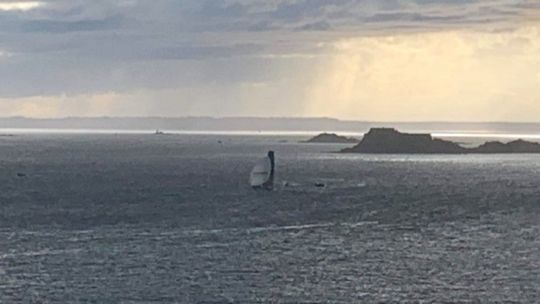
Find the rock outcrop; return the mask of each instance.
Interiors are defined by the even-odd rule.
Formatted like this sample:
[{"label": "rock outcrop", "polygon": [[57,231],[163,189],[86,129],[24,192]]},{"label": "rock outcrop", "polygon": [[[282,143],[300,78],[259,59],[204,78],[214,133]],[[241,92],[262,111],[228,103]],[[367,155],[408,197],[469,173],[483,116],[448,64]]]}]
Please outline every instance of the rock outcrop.
[{"label": "rock outcrop", "polygon": [[338,135],[333,133],[322,133],[304,142],[309,143],[337,143],[341,144],[341,143],[345,144],[358,143],[359,141],[358,139],[349,137],[341,136]]},{"label": "rock outcrop", "polygon": [[506,143],[496,142],[488,142],[476,148],[470,149],[475,153],[540,153],[540,144],[538,143],[521,140],[517,140]]},{"label": "rock outcrop", "polygon": [[365,134],[361,142],[351,148],[344,149],[340,152],[349,153],[363,153],[386,154],[455,154],[478,153],[486,154],[489,153],[540,153],[540,144],[521,140],[518,140],[507,143],[495,142],[488,142],[478,147],[472,148],[465,148],[456,143],[440,139],[434,138],[429,134],[415,134],[401,133],[392,128],[374,128]]}]

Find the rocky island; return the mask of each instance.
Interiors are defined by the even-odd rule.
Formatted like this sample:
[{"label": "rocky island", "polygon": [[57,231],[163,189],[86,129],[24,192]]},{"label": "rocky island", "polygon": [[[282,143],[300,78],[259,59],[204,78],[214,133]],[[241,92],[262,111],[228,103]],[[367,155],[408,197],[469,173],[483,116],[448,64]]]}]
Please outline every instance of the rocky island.
[{"label": "rocky island", "polygon": [[483,154],[496,153],[540,153],[540,144],[522,140],[518,140],[506,143],[498,142],[488,142],[478,147],[470,148],[463,147],[456,143],[440,139],[434,138],[429,134],[414,134],[402,133],[392,128],[372,128],[355,147],[343,149],[341,152],[346,153],[362,153],[385,154],[458,154],[479,153]]},{"label": "rocky island", "polygon": [[340,136],[336,134],[332,133],[322,133],[306,141],[303,142],[306,143],[330,143],[345,144],[358,143],[361,141],[357,139],[350,137]]}]

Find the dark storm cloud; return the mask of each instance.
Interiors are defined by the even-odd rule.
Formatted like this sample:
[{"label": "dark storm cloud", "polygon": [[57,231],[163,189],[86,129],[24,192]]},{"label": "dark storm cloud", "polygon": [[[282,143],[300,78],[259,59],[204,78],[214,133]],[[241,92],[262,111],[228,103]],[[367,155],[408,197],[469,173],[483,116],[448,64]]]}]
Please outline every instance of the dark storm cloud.
[{"label": "dark storm cloud", "polygon": [[[267,58],[286,58],[288,54],[320,54],[320,43],[347,36],[368,34],[372,31],[398,31],[402,28],[412,28],[421,31],[444,27],[484,27],[488,29],[509,28],[524,15],[540,11],[540,5],[535,1],[501,0],[340,0],[333,1],[319,0],[182,0],[114,0],[43,0],[40,7],[26,10],[18,9],[0,10],[0,97],[57,94],[64,92],[91,92],[103,90],[153,89],[170,86],[203,84],[207,82],[234,83],[256,78],[276,64]],[[234,62],[233,66],[222,63],[223,59]],[[25,1],[0,1],[5,4]]]}]

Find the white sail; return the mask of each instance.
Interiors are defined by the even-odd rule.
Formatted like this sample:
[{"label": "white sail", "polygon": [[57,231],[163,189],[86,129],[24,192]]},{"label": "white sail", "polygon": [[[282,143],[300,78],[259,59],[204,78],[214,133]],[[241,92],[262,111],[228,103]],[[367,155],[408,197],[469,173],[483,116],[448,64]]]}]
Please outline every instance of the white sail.
[{"label": "white sail", "polygon": [[267,156],[259,160],[258,160],[251,172],[250,177],[250,185],[253,187],[261,187],[270,180],[272,167],[270,158]]}]

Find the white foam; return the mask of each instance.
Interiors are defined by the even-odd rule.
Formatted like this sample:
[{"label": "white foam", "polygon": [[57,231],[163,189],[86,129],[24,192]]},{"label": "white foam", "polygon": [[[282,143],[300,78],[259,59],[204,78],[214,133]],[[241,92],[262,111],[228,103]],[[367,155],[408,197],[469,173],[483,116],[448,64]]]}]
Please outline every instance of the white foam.
[{"label": "white foam", "polygon": [[234,228],[214,229],[202,230],[204,229],[186,230],[182,233],[189,234],[210,234],[233,233],[258,233],[280,231],[289,231],[304,230],[325,228],[332,227],[343,227],[354,228],[362,226],[371,225],[376,225],[380,224],[376,221],[360,221],[362,222],[346,223],[327,223],[311,224],[299,225],[277,226],[258,227],[248,228]]},{"label": "white foam", "polygon": [[25,257],[33,257],[44,256],[55,255],[72,254],[76,254],[82,251],[82,249],[76,248],[76,249],[54,250],[46,249],[35,251],[31,251],[17,252],[4,254],[0,255],[0,259],[12,258],[24,256]]}]

